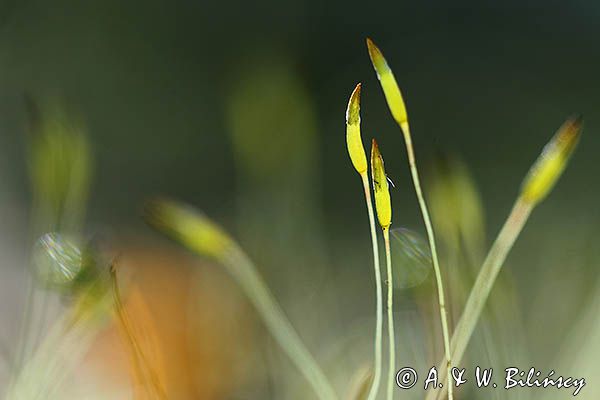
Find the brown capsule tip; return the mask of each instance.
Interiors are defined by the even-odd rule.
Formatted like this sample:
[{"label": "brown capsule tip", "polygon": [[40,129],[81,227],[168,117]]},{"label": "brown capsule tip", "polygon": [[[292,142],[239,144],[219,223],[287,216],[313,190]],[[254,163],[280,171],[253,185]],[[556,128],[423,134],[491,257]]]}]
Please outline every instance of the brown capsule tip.
[{"label": "brown capsule tip", "polygon": [[368,50],[371,56],[377,53],[381,54],[378,48],[370,37],[368,37],[366,38],[366,42],[368,49]]},{"label": "brown capsule tip", "polygon": [[372,149],[373,153],[379,153],[378,144],[375,138],[373,138],[372,141]]},{"label": "brown capsule tip", "polygon": [[581,114],[575,114],[567,119],[563,124],[559,130],[556,140],[555,144],[562,154],[569,155],[577,143],[583,127],[583,118]]},{"label": "brown capsule tip", "polygon": [[380,74],[389,69],[386,61],[381,51],[370,38],[367,38],[366,41],[370,58],[378,74]]},{"label": "brown capsule tip", "polygon": [[352,93],[349,100],[346,112],[346,123],[350,125],[357,124],[360,120],[360,99],[362,83],[358,83]]}]

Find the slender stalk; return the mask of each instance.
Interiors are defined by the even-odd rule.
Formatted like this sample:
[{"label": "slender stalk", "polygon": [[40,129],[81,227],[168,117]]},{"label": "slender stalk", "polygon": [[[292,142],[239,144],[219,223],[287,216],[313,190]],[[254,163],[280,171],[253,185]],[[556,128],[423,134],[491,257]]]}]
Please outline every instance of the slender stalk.
[{"label": "slender stalk", "polygon": [[384,160],[376,140],[372,138],[371,157],[371,168],[376,209],[378,218],[383,234],[385,243],[387,274],[387,306],[388,328],[389,356],[389,364],[388,373],[389,377],[387,387],[387,399],[392,400],[395,378],[395,340],[393,314],[393,280],[391,264],[391,257],[389,235],[389,229],[392,219],[392,212],[390,192],[388,183],[388,179],[385,171]]},{"label": "slender stalk", "polygon": [[[462,358],[498,274],[508,254],[534,207],[548,195],[564,171],[581,135],[583,126],[583,118],[576,114],[565,121],[546,145],[530,169],[521,186],[520,194],[516,201],[510,214],[502,228],[487,256],[471,291],[462,315],[452,339],[451,349],[453,357],[459,362]],[[427,399],[436,399],[436,393],[429,392]],[[442,398],[444,394],[443,389],[437,398]]]},{"label": "slender stalk", "polygon": [[252,261],[232,238],[216,224],[201,213],[188,206],[173,201],[163,200],[149,202],[145,211],[145,218],[150,225],[175,239],[199,255],[211,257],[220,262],[245,293],[279,346],[304,376],[313,389],[318,398],[322,400],[337,400],[337,395],[322,370],[308,350],[263,280]]},{"label": "slender stalk", "polygon": [[369,180],[366,172],[361,174],[369,218],[372,243],[374,268],[376,288],[376,321],[374,345],[374,371],[372,384],[369,391],[367,399],[372,400],[376,398],[380,384],[381,379],[382,359],[382,330],[383,320],[382,316],[383,312],[383,293],[381,281],[381,273],[378,246],[375,223],[375,219],[369,184]]},{"label": "slender stalk", "polygon": [[385,245],[387,276],[387,308],[388,330],[389,352],[389,369],[388,374],[389,374],[387,386],[387,400],[393,400],[393,392],[395,381],[395,338],[393,312],[393,279],[391,263],[391,257],[389,233],[389,226],[383,229]]},{"label": "slender stalk", "polygon": [[[466,303],[463,313],[452,338],[451,347],[454,362],[460,362],[465,352],[468,343],[472,335],[485,304],[499,272],[508,254],[532,211],[534,204],[524,200],[521,195],[515,203],[510,214],[493,244],[486,258],[474,284]],[[444,388],[439,392],[429,392],[427,399],[443,398],[445,392]],[[440,373],[445,367],[440,363]]]},{"label": "slender stalk", "polygon": [[464,312],[457,326],[455,334],[455,340],[452,341],[452,353],[455,361],[460,361],[464,353],[467,344],[471,336],[498,274],[508,254],[529,216],[533,207],[532,203],[526,202],[519,198],[516,202],[508,218],[493,245],[479,273],[465,306]]},{"label": "slender stalk", "polygon": [[452,367],[452,361],[450,347],[450,340],[445,301],[445,296],[443,284],[438,258],[434,234],[425,200],[421,188],[409,126],[407,122],[401,124],[401,129],[403,133],[407,151],[410,169],[415,190],[427,234],[432,257],[433,264],[437,287],[443,339],[446,362],[448,397],[449,400],[453,400],[453,385],[451,373]]},{"label": "slender stalk", "polygon": [[104,319],[107,309],[106,299],[102,297],[97,299],[92,303],[90,298],[93,288],[88,288],[84,293],[80,295],[73,306],[59,317],[51,326],[40,345],[33,349],[31,356],[26,359],[25,363],[8,385],[5,397],[8,400],[51,400],[65,398],[61,394],[60,390],[66,383],[68,375],[79,365],[93,339],[97,335],[99,325]]},{"label": "slender stalk", "polygon": [[308,350],[268,288],[256,270],[255,266],[246,254],[235,245],[223,257],[222,261],[244,290],[278,344],[309,382],[318,398],[322,400],[337,400],[337,395],[322,370]]},{"label": "slender stalk", "polygon": [[381,276],[377,236],[375,226],[375,219],[369,184],[367,159],[362,141],[360,127],[360,102],[361,84],[358,83],[352,93],[349,100],[346,112],[346,142],[349,156],[354,167],[361,177],[363,185],[369,217],[373,254],[376,289],[376,322],[374,344],[374,368],[373,379],[368,394],[368,400],[375,400],[378,392],[381,379],[382,359],[382,323],[383,313]]},{"label": "slender stalk", "polygon": [[20,338],[18,342],[16,355],[15,356],[15,371],[19,371],[23,366],[27,357],[27,347],[29,344],[28,340],[31,322],[34,297],[35,293],[35,284],[33,276],[33,272],[30,273],[32,274],[28,276],[27,291],[25,298],[25,303],[23,315],[19,330],[20,334]]}]

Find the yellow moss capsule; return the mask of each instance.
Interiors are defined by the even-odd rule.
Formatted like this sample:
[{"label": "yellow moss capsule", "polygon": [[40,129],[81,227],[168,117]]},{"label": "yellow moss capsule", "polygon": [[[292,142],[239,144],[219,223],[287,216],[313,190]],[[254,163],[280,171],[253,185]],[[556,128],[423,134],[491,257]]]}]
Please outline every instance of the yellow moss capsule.
[{"label": "yellow moss capsule", "polygon": [[207,256],[219,259],[225,255],[227,250],[234,244],[228,234],[219,226],[203,214],[198,212],[187,206],[168,200],[157,200],[152,202],[146,207],[145,214],[145,219],[149,224],[172,237],[191,249]]},{"label": "yellow moss capsule", "polygon": [[360,103],[361,85],[359,82],[353,91],[349,100],[346,112],[346,139],[348,152],[355,168],[360,175],[366,173],[368,167],[364,147],[362,141],[360,127]]},{"label": "yellow moss capsule", "polygon": [[371,39],[367,38],[367,46],[372,63],[384,92],[385,97],[393,117],[401,126],[408,126],[408,119],[405,104],[400,90],[392,71],[389,67],[380,49],[375,45]]},{"label": "yellow moss capsule", "polygon": [[533,204],[538,203],[544,199],[553,187],[562,173],[568,162],[570,157],[574,150],[581,134],[583,125],[582,117],[578,116],[572,117],[565,121],[550,141],[544,148],[542,152],[529,171],[522,185],[522,190],[521,195],[524,200]]},{"label": "yellow moss capsule", "polygon": [[391,219],[392,213],[391,206],[391,202],[387,177],[384,166],[384,162],[375,139],[372,140],[371,163],[371,167],[375,201],[376,209],[381,228],[386,229],[391,225]]}]

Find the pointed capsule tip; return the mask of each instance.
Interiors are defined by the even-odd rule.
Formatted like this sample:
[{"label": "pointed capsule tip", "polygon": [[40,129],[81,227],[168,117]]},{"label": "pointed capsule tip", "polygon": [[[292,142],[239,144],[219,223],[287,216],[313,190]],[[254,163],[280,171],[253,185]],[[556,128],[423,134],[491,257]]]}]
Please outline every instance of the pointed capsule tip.
[{"label": "pointed capsule tip", "polygon": [[379,49],[378,48],[369,36],[366,39],[367,48],[372,59],[376,53],[379,53]]},{"label": "pointed capsule tip", "polygon": [[375,52],[379,50],[373,41],[370,37],[368,37],[366,38],[366,42],[369,52],[370,53]]},{"label": "pointed capsule tip", "polygon": [[570,117],[569,117],[568,121],[573,128],[577,131],[580,131],[584,124],[583,114],[574,114]]},{"label": "pointed capsule tip", "polygon": [[582,131],[584,121],[581,114],[574,114],[567,119],[560,128],[555,138],[555,143],[559,144],[562,148],[563,152],[568,154],[571,150],[576,144],[579,137]]},{"label": "pointed capsule tip", "polygon": [[370,38],[367,38],[366,41],[370,58],[374,66],[378,73],[382,71],[387,68],[387,63],[381,51]]},{"label": "pointed capsule tip", "polygon": [[358,83],[353,91],[351,95],[347,106],[346,115],[346,123],[350,125],[351,124],[356,124],[360,122],[360,107],[361,83]]},{"label": "pointed capsule tip", "polygon": [[378,144],[375,138],[373,138],[372,141],[371,153],[371,157],[372,161],[377,158],[378,159],[382,159],[382,156],[380,152]]}]

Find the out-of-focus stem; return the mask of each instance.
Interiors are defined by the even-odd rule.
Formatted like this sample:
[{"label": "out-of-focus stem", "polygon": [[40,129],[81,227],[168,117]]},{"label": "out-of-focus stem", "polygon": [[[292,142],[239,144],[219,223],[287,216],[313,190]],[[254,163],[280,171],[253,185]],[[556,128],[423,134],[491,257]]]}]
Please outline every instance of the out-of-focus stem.
[{"label": "out-of-focus stem", "polygon": [[[452,357],[455,363],[461,361],[479,318],[500,270],[508,254],[532,211],[534,204],[526,201],[520,196],[515,203],[510,214],[493,244],[482,266],[468,298],[464,310],[453,335],[451,345]],[[444,398],[445,387],[439,392],[430,392],[427,397],[428,400]],[[440,363],[439,373],[446,368]]]},{"label": "out-of-focus stem", "polygon": [[237,243],[220,227],[202,214],[189,207],[172,201],[152,201],[147,205],[145,218],[152,226],[172,237],[199,255],[211,257],[220,262],[237,283],[253,305],[269,331],[283,351],[306,379],[320,400],[336,400],[338,396],[322,370],[308,350],[263,280],[254,264]]},{"label": "out-of-focus stem", "polygon": [[388,330],[389,352],[389,366],[387,388],[387,399],[392,400],[396,374],[395,367],[395,337],[393,313],[393,279],[391,263],[391,255],[389,233],[389,227],[384,227],[383,231],[385,246],[386,259],[387,275],[387,308]]},{"label": "out-of-focus stem", "polygon": [[27,280],[27,293],[25,297],[25,303],[23,315],[20,326],[20,338],[18,342],[14,365],[16,373],[18,373],[24,365],[29,355],[29,347],[30,327],[32,320],[32,316],[35,293],[35,282],[32,271]]},{"label": "out-of-focus stem", "polygon": [[367,399],[372,400],[376,398],[380,384],[381,379],[382,359],[382,327],[383,323],[382,319],[383,309],[381,274],[379,255],[374,213],[369,184],[368,174],[366,172],[361,174],[369,218],[371,233],[373,256],[376,290],[376,320],[374,346],[374,368],[373,381],[369,391]]},{"label": "out-of-focus stem", "polygon": [[292,325],[260,276],[251,260],[237,245],[232,244],[231,248],[222,255],[221,260],[245,292],[276,341],[308,381],[318,398],[322,400],[336,400],[337,396],[332,386],[329,382],[324,373],[306,347]]}]

